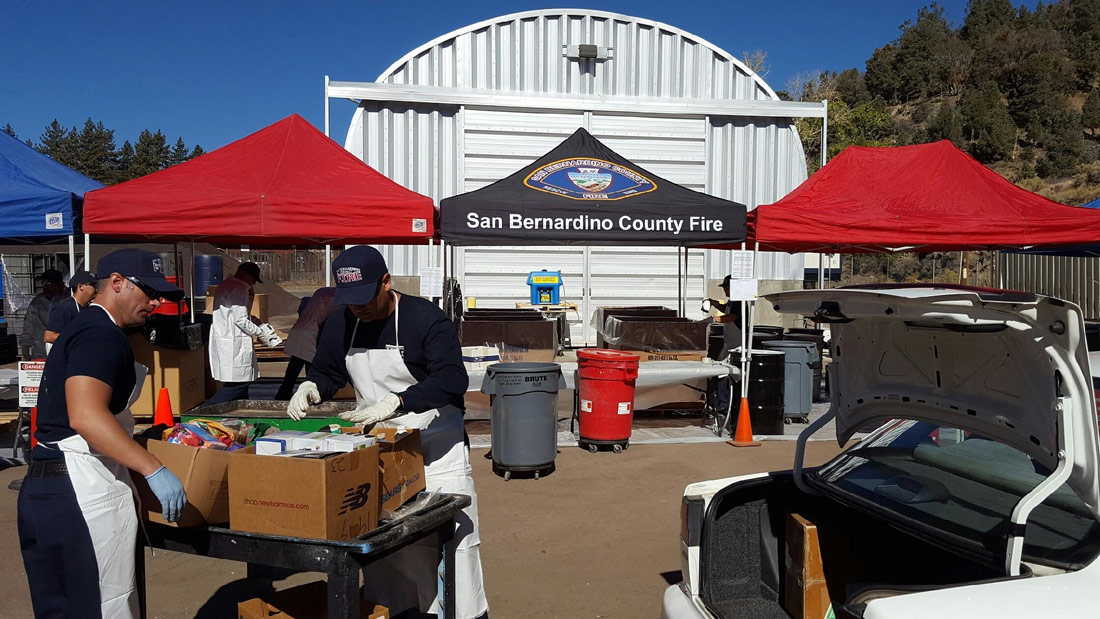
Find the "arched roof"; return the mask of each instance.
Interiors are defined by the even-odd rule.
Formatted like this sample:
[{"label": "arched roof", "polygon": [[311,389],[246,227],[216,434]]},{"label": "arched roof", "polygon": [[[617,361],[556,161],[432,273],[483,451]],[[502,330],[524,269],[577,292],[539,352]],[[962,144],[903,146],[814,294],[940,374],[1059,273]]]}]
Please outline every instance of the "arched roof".
[{"label": "arched roof", "polygon": [[[623,70],[643,72],[650,88],[640,87],[634,92],[622,92],[611,83],[612,93],[597,85],[591,92],[568,86],[556,89],[540,76],[540,88],[523,87],[519,84],[502,84],[499,76],[483,75],[480,79],[499,80],[492,89],[514,91],[538,91],[554,94],[579,94],[750,99],[780,100],[774,90],[758,75],[742,62],[723,49],[689,32],[657,21],[604,11],[583,9],[545,9],[508,14],[468,25],[438,37],[412,50],[391,65],[378,77],[377,82],[440,86],[489,87],[477,82],[478,77],[460,74],[463,70],[477,72],[476,47],[486,47],[493,52],[479,54],[491,60],[501,57],[501,48],[507,45],[513,54],[529,46],[540,45],[540,52],[560,50],[563,44],[594,43],[600,44],[613,43],[612,48],[619,51],[617,25],[648,30],[643,37],[640,33],[632,43],[635,47]],[[693,83],[694,93],[674,92],[700,73],[700,63],[715,62],[725,65],[722,72],[731,73],[724,89],[720,79]],[[473,43],[471,39],[495,29],[509,29],[509,37],[489,37],[488,41]],[[660,48],[664,37],[674,37],[683,44],[678,53]],[[547,63],[536,67],[560,79],[569,79],[560,68],[556,71]],[[696,64],[694,71],[685,69],[682,57],[689,55]],[[585,31],[584,35],[567,32],[569,26],[583,24]],[[653,75],[664,75],[668,80],[664,88],[652,80]],[[547,24],[564,24],[565,28],[550,33]],[[749,91],[736,82],[748,80],[756,87]],[[529,33],[522,26],[536,22],[540,26]],[[499,63],[504,66],[493,65],[495,71],[508,70],[510,63]],[[613,37],[613,41],[593,41],[592,37]],[[665,71],[654,71],[661,62],[669,65]],[[709,60],[699,50],[706,50],[713,55]],[[712,76],[720,72],[711,66]],[[475,83],[463,83],[465,78]],[[617,56],[605,62],[618,60]]]}]

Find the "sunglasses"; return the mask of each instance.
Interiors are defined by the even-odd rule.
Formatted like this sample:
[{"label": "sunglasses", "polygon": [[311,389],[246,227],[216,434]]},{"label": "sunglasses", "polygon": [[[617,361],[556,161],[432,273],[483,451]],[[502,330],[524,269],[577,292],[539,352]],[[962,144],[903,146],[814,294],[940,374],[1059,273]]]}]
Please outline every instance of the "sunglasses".
[{"label": "sunglasses", "polygon": [[149,300],[155,300],[160,298],[163,296],[161,292],[142,282],[138,278],[131,276],[125,276],[125,278],[137,287],[146,295]]}]

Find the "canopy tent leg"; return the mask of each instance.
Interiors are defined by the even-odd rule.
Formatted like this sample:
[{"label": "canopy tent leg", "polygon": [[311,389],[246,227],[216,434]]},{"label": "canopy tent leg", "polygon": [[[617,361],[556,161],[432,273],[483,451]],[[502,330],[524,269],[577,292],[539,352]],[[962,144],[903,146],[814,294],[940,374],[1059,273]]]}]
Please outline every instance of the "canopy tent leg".
[{"label": "canopy tent leg", "polygon": [[819,253],[818,283],[818,289],[824,289],[824,253]]},{"label": "canopy tent leg", "polygon": [[683,307],[683,295],[682,286],[683,282],[682,275],[682,264],[680,260],[680,254],[682,249],[679,245],[676,248],[677,253],[676,257],[677,267],[677,291],[678,303],[677,310],[679,318],[684,316]]},{"label": "canopy tent leg", "polygon": [[75,250],[74,235],[70,234],[68,237],[68,245],[69,267],[69,273],[70,279],[75,272],[76,265],[75,256]]},{"label": "canopy tent leg", "polygon": [[325,262],[324,266],[326,287],[332,287],[331,264],[331,245],[327,244],[325,246]]},{"label": "canopy tent leg", "polygon": [[84,269],[92,273],[91,264],[90,241],[90,234],[84,234]]},{"label": "canopy tent leg", "polygon": [[190,265],[190,276],[188,281],[190,298],[191,298],[190,307],[190,318],[192,325],[195,321],[195,291],[194,287],[195,275],[195,263],[194,259],[195,255],[195,243],[193,239],[191,242],[191,252],[189,261]]},{"label": "canopy tent leg", "polygon": [[689,271],[689,260],[690,248],[684,246],[683,267],[683,273],[684,273],[682,302],[683,312],[683,316],[686,317],[688,303],[687,296],[689,293],[689,284],[690,280]]}]

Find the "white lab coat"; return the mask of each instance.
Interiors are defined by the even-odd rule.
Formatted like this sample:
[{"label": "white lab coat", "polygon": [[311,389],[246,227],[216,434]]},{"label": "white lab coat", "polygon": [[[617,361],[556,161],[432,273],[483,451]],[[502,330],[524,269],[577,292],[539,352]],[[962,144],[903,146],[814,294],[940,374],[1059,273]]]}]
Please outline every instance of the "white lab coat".
[{"label": "white lab coat", "polygon": [[251,382],[259,377],[257,360],[253,346],[253,336],[259,336],[262,330],[249,319],[250,295],[250,285],[240,279],[231,277],[224,280],[216,289],[213,300],[214,307],[208,354],[212,376],[216,380],[222,382]]},{"label": "white lab coat", "polygon": [[313,295],[300,316],[293,326],[284,346],[285,352],[289,355],[297,357],[311,363],[316,353],[317,336],[321,325],[333,311],[335,288],[331,287],[324,287],[317,290]]}]

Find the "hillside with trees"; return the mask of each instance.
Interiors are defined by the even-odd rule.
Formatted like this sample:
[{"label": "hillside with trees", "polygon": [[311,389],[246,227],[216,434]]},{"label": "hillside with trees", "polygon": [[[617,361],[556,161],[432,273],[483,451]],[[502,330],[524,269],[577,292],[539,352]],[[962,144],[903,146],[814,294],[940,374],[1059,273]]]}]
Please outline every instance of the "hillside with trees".
[{"label": "hillside with trees", "polygon": [[[918,11],[914,19],[901,24],[898,38],[876,49],[863,67],[836,72],[819,71],[794,77],[780,96],[795,101],[828,101],[828,158],[849,146],[890,146],[915,144],[947,139],[1015,184],[1066,204],[1078,205],[1100,197],[1100,0],[1060,0],[1052,4],[1039,3],[1034,10],[1014,6],[1010,0],[970,0],[963,24],[948,23],[942,7],[934,3]],[[958,253],[930,255],[860,256],[846,264],[844,282],[881,281],[932,281],[933,264],[939,266],[934,281],[958,281]],[[821,119],[805,119],[798,122],[811,173],[820,166]],[[982,253],[972,265],[979,284],[989,284],[987,264],[993,257]]]},{"label": "hillside with trees", "polygon": [[[180,136],[172,147],[160,130],[153,132],[143,129],[134,145],[127,139],[120,147],[116,147],[113,129],[106,128],[102,122],[95,122],[89,117],[80,129],[74,127],[67,129],[55,119],[47,126],[36,144],[29,139],[25,140],[28,145],[59,162],[95,180],[108,185],[139,177],[177,164],[202,154],[204,149],[197,145],[189,149]],[[1,130],[18,139],[10,124],[6,124]]]}]

